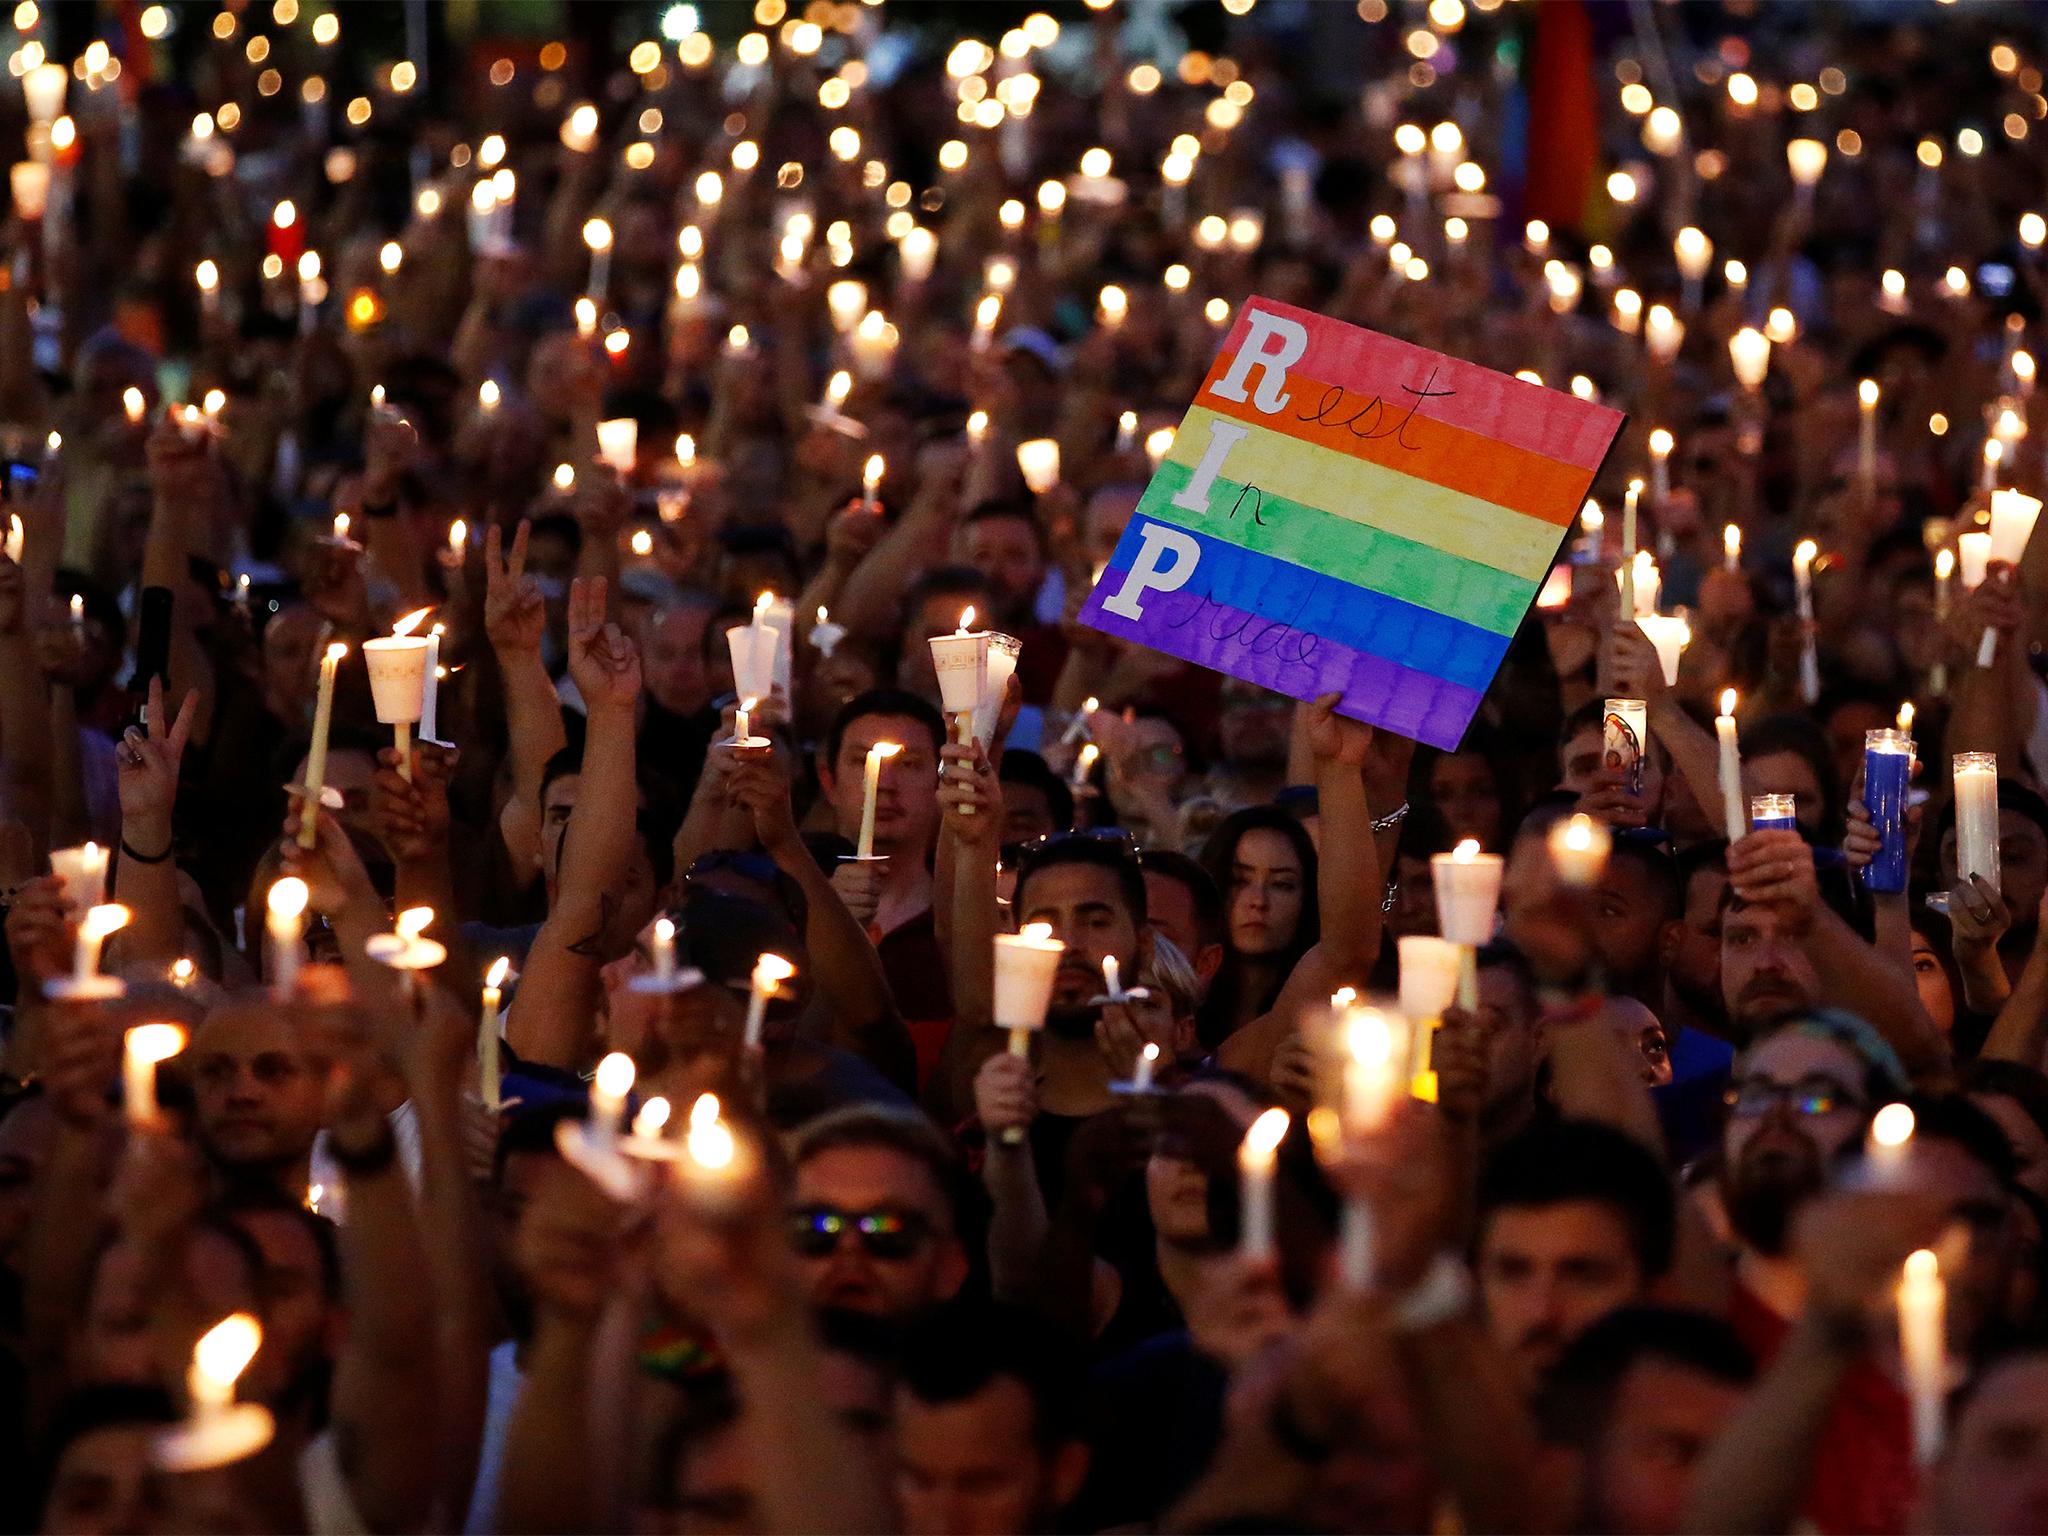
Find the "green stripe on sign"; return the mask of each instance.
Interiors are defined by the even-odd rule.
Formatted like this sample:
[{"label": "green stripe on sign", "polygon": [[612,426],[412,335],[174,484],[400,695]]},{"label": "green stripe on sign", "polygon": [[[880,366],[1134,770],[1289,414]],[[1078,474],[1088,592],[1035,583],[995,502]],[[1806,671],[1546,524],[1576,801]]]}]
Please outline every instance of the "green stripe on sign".
[{"label": "green stripe on sign", "polygon": [[1332,513],[1266,494],[1262,501],[1244,485],[1218,476],[1208,495],[1209,514],[1191,513],[1172,505],[1172,499],[1190,479],[1190,470],[1169,460],[1161,463],[1141,500],[1139,514],[1250,549],[1505,635],[1513,635],[1537,589],[1534,582]]}]

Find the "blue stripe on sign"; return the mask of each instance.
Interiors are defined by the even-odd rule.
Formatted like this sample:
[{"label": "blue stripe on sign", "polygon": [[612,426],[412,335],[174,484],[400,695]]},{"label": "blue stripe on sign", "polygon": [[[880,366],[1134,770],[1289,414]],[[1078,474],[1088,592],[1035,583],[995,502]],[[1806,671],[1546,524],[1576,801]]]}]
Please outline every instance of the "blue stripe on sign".
[{"label": "blue stripe on sign", "polygon": [[[1194,574],[1159,617],[1162,626],[1197,622],[1195,598],[1208,598],[1215,607],[1264,620],[1255,638],[1247,629],[1244,643],[1286,648],[1290,638],[1323,637],[1352,649],[1483,693],[1498,669],[1511,637],[1177,525],[1162,523],[1177,536],[1195,539],[1201,551]],[[1098,586],[1098,598],[1119,592],[1152,519],[1137,515],[1127,527]],[[1165,595],[1152,591],[1137,599],[1148,611],[1139,631],[1154,629],[1151,605]]]}]

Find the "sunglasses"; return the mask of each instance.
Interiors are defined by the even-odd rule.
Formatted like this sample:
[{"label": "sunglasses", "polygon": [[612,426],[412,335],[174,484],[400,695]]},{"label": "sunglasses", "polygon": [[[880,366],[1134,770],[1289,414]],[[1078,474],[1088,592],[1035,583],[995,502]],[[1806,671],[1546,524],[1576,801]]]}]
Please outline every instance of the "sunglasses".
[{"label": "sunglasses", "polygon": [[852,1232],[870,1258],[899,1261],[913,1257],[932,1236],[931,1224],[919,1213],[882,1209],[854,1213],[827,1206],[809,1206],[792,1209],[786,1217],[791,1244],[800,1256],[824,1259],[836,1250],[843,1235]]},{"label": "sunglasses", "polygon": [[1782,1085],[1763,1078],[1750,1078],[1726,1091],[1724,1101],[1733,1114],[1740,1117],[1760,1116],[1782,1103],[1800,1117],[1815,1117],[1846,1109],[1860,1111],[1865,1107],[1861,1099],[1830,1078],[1809,1076],[1792,1085]]}]

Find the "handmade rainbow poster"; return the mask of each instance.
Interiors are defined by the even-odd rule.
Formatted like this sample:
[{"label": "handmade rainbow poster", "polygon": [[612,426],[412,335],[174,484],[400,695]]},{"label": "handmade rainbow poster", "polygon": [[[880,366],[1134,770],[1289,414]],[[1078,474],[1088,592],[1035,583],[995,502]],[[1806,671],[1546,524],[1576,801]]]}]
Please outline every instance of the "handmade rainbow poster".
[{"label": "handmade rainbow poster", "polygon": [[1615,410],[1257,296],[1245,303],[1080,618],[1091,626],[1303,700],[1338,692],[1342,713],[1443,748],[1459,743],[1625,418]]}]

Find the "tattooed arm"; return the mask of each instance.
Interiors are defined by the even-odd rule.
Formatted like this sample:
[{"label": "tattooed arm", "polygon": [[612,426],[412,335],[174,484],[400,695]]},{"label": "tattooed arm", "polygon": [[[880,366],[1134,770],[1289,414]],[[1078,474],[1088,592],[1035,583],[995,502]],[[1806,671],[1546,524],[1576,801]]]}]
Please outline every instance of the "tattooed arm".
[{"label": "tattooed arm", "polygon": [[589,1057],[606,930],[617,907],[609,888],[631,857],[636,821],[635,737],[641,663],[631,641],[605,620],[606,582],[597,577],[572,584],[568,613],[570,670],[589,711],[579,790],[564,836],[555,901],[533,947],[507,1025],[507,1039],[522,1059],[572,1070],[580,1069]]}]

